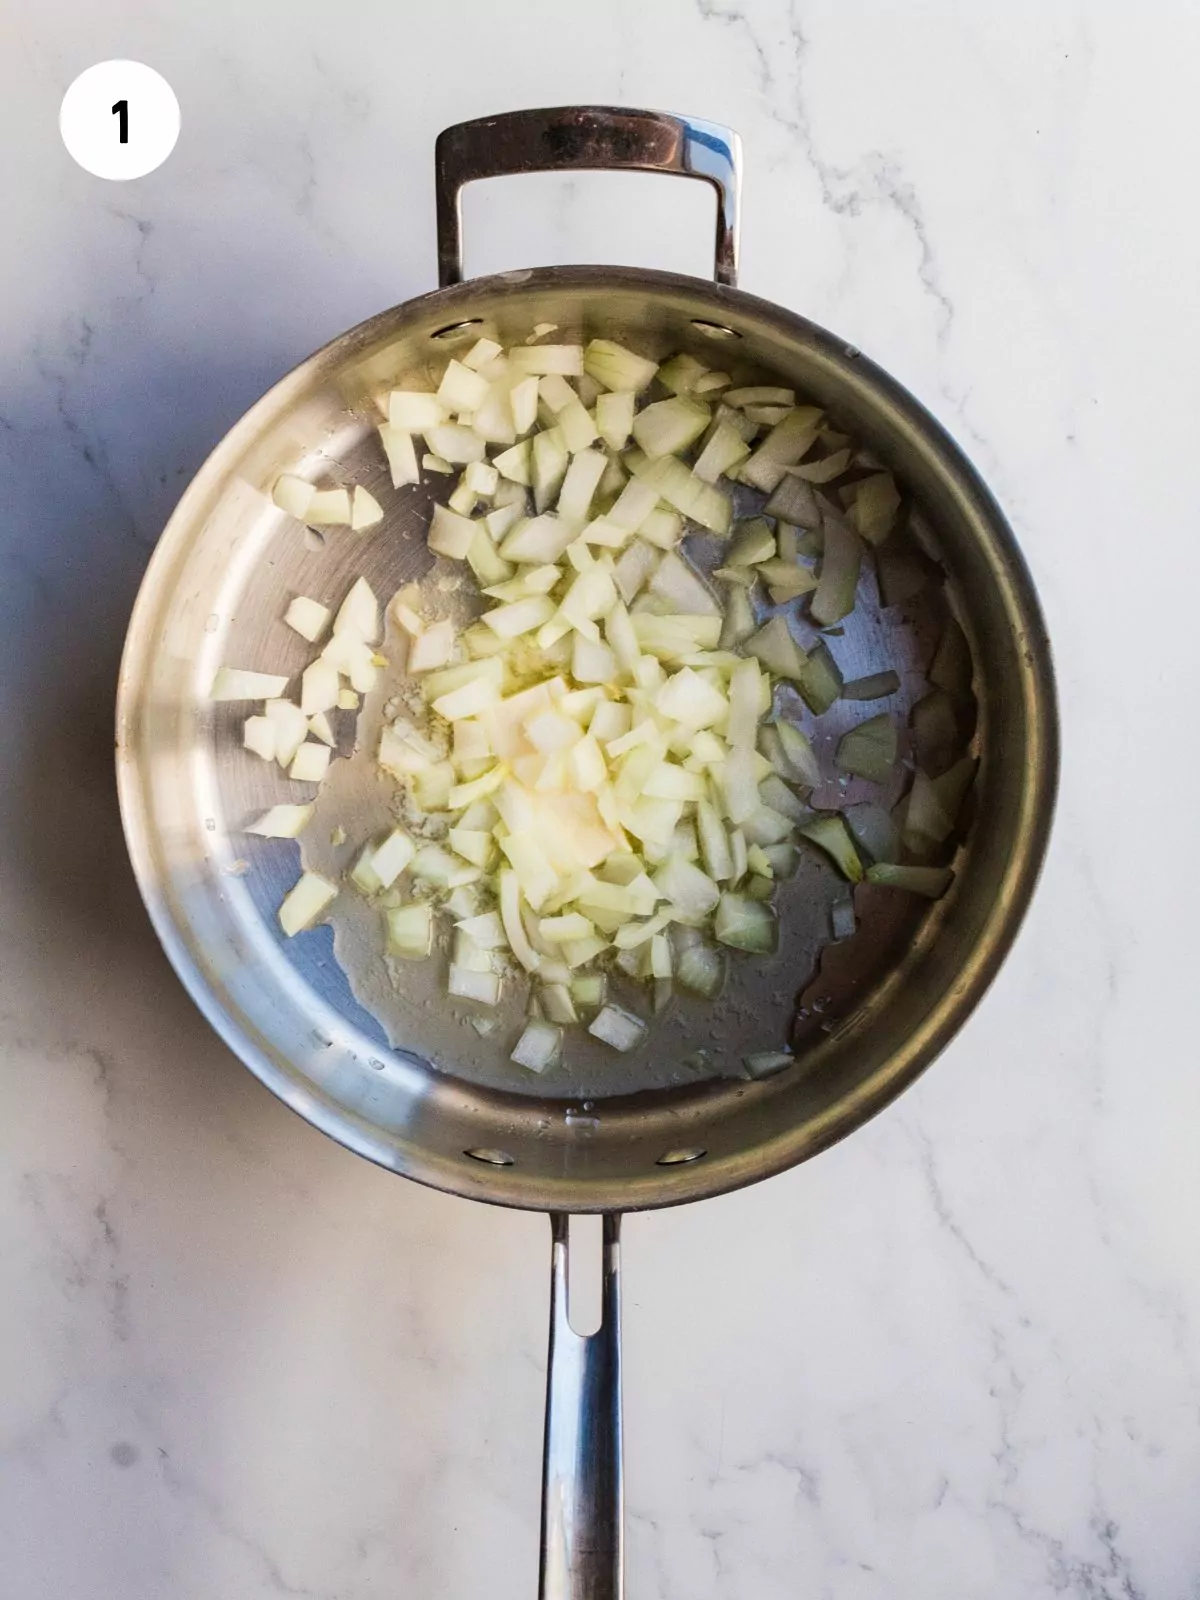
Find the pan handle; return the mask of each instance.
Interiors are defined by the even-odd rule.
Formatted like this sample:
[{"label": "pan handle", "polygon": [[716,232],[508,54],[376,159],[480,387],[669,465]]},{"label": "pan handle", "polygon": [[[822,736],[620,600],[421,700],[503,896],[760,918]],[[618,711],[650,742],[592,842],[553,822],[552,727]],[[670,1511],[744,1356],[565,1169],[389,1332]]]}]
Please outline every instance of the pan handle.
[{"label": "pan handle", "polygon": [[464,184],[485,178],[543,171],[623,169],[676,174],[706,181],[717,191],[717,207],[714,278],[719,285],[736,286],[742,148],[736,132],[716,123],[647,110],[607,107],[568,107],[522,110],[461,123],[442,130],[435,144],[435,169],[439,282],[442,288],[462,281],[460,192]]},{"label": "pan handle", "polygon": [[550,1326],[544,1458],[539,1600],[622,1600],[624,1593],[623,1552],[623,1484],[620,1356],[620,1216],[605,1215],[603,1225],[602,1322],[597,1331],[584,1337],[574,1331],[568,1319],[568,1216],[551,1214],[552,1242]]}]

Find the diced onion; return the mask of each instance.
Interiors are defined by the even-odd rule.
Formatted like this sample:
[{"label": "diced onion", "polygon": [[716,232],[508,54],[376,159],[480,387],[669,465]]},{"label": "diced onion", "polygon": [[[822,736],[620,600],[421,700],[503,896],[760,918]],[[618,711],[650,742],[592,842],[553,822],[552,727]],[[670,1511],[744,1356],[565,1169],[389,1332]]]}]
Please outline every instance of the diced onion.
[{"label": "diced onion", "polygon": [[862,864],[842,817],[829,815],[820,817],[800,829],[801,834],[829,855],[847,879],[854,883],[861,882],[864,876]]},{"label": "diced onion", "polygon": [[310,819],[314,808],[312,804],[304,805],[280,804],[272,807],[255,821],[246,827],[245,832],[269,838],[297,838]]},{"label": "diced onion", "polygon": [[880,862],[867,869],[866,878],[871,883],[903,890],[932,899],[940,898],[953,880],[954,874],[950,868],[901,865]]},{"label": "diced onion", "polygon": [[389,952],[404,959],[425,959],[431,954],[433,939],[433,918],[431,905],[426,901],[409,903],[386,911],[387,945]]},{"label": "diced onion", "polygon": [[635,1048],[645,1038],[646,1024],[624,1008],[608,1003],[600,1011],[589,1026],[588,1032],[619,1052],[625,1053]]},{"label": "diced onion", "polygon": [[559,1025],[534,1019],[527,1024],[511,1053],[511,1060],[528,1070],[539,1073],[546,1071],[558,1064],[561,1058],[563,1033]]},{"label": "diced onion", "polygon": [[216,672],[210,692],[210,698],[214,701],[254,700],[265,701],[273,699],[281,695],[288,682],[287,676],[273,675],[260,672],[222,667]]},{"label": "diced onion", "polygon": [[309,642],[315,642],[324,632],[328,625],[331,614],[330,609],[310,598],[297,596],[290,603],[284,617],[285,623]]},{"label": "diced onion", "polygon": [[338,895],[338,887],[315,872],[305,871],[282,902],[277,916],[285,935],[292,937],[311,926]]}]

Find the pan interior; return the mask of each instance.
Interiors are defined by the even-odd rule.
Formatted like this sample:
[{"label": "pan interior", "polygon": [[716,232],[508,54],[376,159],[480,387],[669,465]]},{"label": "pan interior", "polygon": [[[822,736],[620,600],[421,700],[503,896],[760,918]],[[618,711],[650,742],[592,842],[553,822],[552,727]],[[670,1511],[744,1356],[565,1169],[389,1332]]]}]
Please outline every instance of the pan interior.
[{"label": "pan interior", "polygon": [[[427,297],[367,323],[286,377],[230,434],[185,496],[158,551],[134,620],[123,676],[120,739],[123,799],[135,867],[169,953],[211,1019],[266,1082],[303,1114],[369,1157],[441,1186],[510,1203],[579,1208],[663,1203],[743,1182],[815,1151],[893,1095],[945,1040],[998,960],[1031,881],[1041,843],[1031,801],[1054,762],[1034,683],[1041,666],[1038,614],[1000,516],[944,434],[866,361],[816,329],[748,297],[665,275],[562,269],[494,278]],[[972,639],[983,764],[954,891],[935,907],[884,890],[858,890],[859,933],[826,954],[830,905],[846,888],[829,863],[809,851],[779,897],[783,938],[775,958],[739,962],[720,1002],[677,1001],[642,1049],[624,1058],[579,1033],[554,1079],[534,1079],[506,1059],[520,1014],[485,1039],[445,997],[443,961],[410,965],[398,989],[382,962],[377,913],[349,893],[338,897],[331,925],[285,942],[274,915],[298,868],[298,847],[242,834],[248,819],[281,797],[279,777],[239,747],[246,706],[208,704],[203,695],[218,664],[297,674],[312,651],[279,620],[295,593],[336,602],[360,573],[382,597],[430,567],[424,540],[431,494],[393,494],[376,440],[373,396],[395,379],[433,378],[456,348],[485,332],[508,344],[549,320],[561,339],[613,336],[659,358],[683,349],[743,380],[788,382],[879,455],[920,507],[921,538],[937,548],[949,579],[904,608],[880,606],[871,578],[834,651],[847,680],[892,664],[904,686],[886,705],[904,724],[950,605]],[[390,684],[372,696],[356,730],[363,756],[334,763],[304,841],[306,865],[339,877],[386,810],[385,779],[370,761]],[[305,536],[271,504],[270,490],[280,470],[319,468],[323,459],[376,494],[388,517],[368,538],[340,530]],[[831,747],[869,708],[839,702],[819,723],[823,767],[831,774],[814,804],[881,798],[873,785],[837,785]],[[775,1080],[746,1083],[741,1058],[795,1038],[799,1064]],[[340,752],[350,754],[355,732],[350,716],[338,730]],[[332,843],[333,823],[345,826],[347,843]]]}]

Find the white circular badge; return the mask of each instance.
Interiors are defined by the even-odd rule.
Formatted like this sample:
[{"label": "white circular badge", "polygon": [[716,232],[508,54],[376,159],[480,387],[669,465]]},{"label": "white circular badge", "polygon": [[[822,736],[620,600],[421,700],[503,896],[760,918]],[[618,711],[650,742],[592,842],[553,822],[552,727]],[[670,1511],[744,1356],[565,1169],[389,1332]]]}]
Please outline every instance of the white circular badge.
[{"label": "white circular badge", "polygon": [[68,152],[79,165],[97,177],[120,181],[142,177],[160,166],[173,151],[180,129],[180,108],[172,88],[158,72],[139,62],[119,59],[102,62],[87,69],[68,87],[60,111],[60,131]]}]

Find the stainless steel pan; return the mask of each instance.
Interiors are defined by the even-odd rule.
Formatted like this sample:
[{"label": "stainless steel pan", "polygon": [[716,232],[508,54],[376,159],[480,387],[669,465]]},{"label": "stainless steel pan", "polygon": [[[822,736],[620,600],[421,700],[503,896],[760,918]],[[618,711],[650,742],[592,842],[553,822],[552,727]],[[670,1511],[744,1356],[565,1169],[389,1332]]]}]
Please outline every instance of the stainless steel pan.
[{"label": "stainless steel pan", "polygon": [[[949,436],[897,383],[840,339],[735,287],[740,162],[737,136],[712,124],[648,112],[601,108],[525,111],[449,128],[437,143],[439,289],[352,328],[283,378],[226,436],[185,493],[156,550],[134,611],[121,672],[117,743],[120,794],[129,850],[151,918],[183,982],[224,1040],[285,1103],[351,1149],[401,1174],[472,1199],[551,1212],[554,1234],[541,1590],[542,1600],[610,1600],[622,1592],[618,1254],[620,1212],[700,1199],[767,1177],[811,1156],[863,1123],[915,1079],[958,1029],[997,971],[1027,906],[1047,842],[1056,781],[1057,737],[1052,665],[1037,600],[1013,536],[987,489]],[[324,455],[369,486],[385,484],[367,400],[394,376],[441,363],[457,343],[487,329],[503,342],[523,339],[535,322],[614,337],[659,356],[682,349],[746,375],[770,374],[821,404],[890,466],[915,503],[947,573],[946,592],[972,646],[980,772],[952,892],[930,909],[859,890],[860,934],[819,963],[833,874],[815,858],[802,869],[780,956],[701,1026],[690,1012],[626,1061],[584,1061],[556,1085],[473,1056],[448,1017],[429,1018],[429,995],[400,997],[427,1014],[410,1039],[391,1015],[391,1040],[347,985],[327,928],[283,942],[273,913],[295,869],[294,846],[251,853],[238,829],[276,782],[240,750],[235,713],[204,698],[218,663],[298,671],[304,657],[278,621],[291,592],[337,595],[362,570],[381,593],[424,571],[426,501],[380,491],[389,519],[375,538],[297,545],[295,527],[271,504],[277,473]],[[608,267],[541,268],[460,283],[459,192],[465,183],[495,174],[574,168],[633,168],[704,179],[717,190],[716,282]],[[576,1336],[566,1316],[567,1214],[604,1212],[604,1320],[595,1336]],[[868,605],[838,647],[849,677],[879,644],[919,666],[921,625]],[[734,1070],[754,1028],[791,1019],[801,996],[798,1065],[769,1081],[747,1082]]]}]

